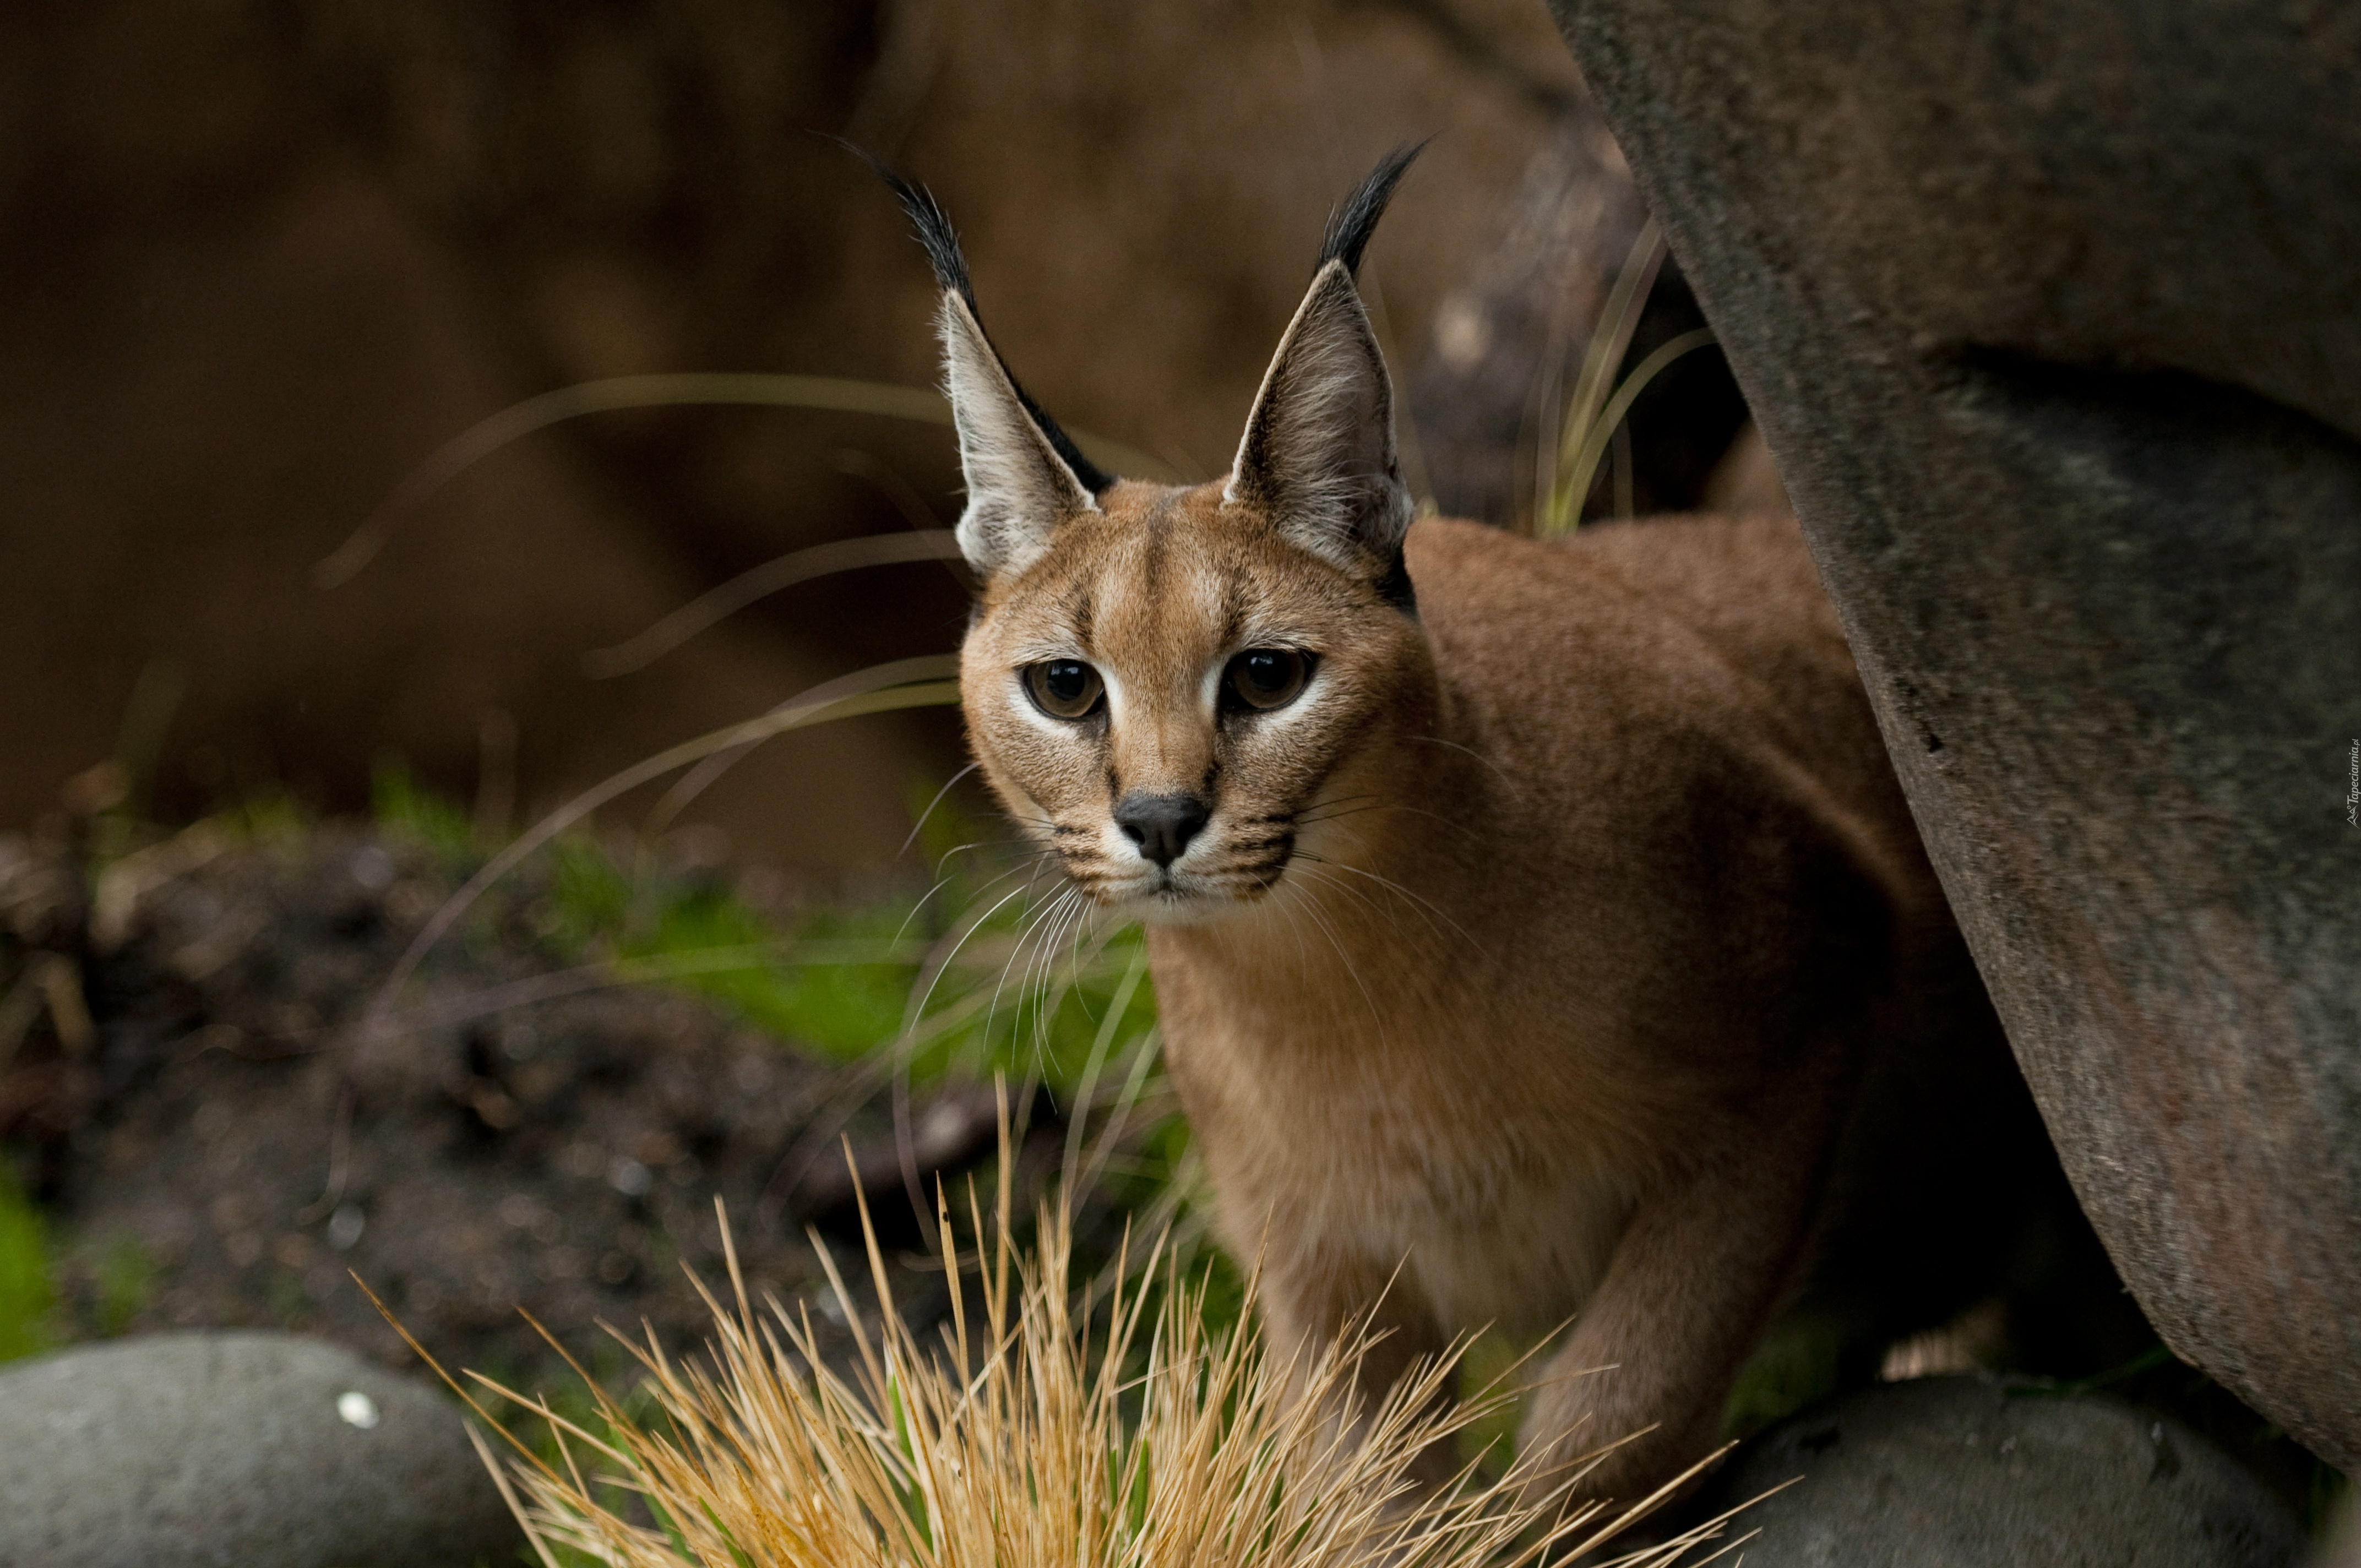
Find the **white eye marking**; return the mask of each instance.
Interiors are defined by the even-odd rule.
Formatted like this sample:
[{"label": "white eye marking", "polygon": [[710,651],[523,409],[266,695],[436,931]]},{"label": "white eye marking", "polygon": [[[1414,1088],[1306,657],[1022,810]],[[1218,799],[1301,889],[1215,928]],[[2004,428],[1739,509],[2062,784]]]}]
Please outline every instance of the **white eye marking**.
[{"label": "white eye marking", "polygon": [[1220,692],[1229,661],[1235,654],[1227,652],[1215,659],[1202,676],[1199,696],[1199,708],[1202,718],[1209,723],[1217,722]]}]

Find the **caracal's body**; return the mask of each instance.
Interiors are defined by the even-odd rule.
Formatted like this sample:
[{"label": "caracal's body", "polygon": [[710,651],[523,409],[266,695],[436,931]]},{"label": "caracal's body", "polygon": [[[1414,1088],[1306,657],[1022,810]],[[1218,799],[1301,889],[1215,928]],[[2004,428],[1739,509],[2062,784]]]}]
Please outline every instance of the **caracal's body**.
[{"label": "caracal's body", "polygon": [[1266,1266],[1265,1304],[1280,1344],[1373,1312],[1387,1328],[1380,1374],[1488,1322],[1536,1332],[1574,1319],[1526,1418],[1526,1442],[1564,1459],[1653,1426],[1592,1474],[1586,1490],[1631,1495],[1696,1457],[1716,1434],[1737,1368],[1783,1305],[1839,1313],[1869,1348],[1956,1304],[2015,1217],[2013,1169],[2042,1168],[2040,1133],[1917,840],[1838,625],[1791,518],[1689,519],[1587,529],[1559,545],[1412,514],[1395,466],[1387,377],[1351,275],[1403,159],[1396,159],[1343,212],[1223,481],[1170,488],[1101,475],[1017,389],[980,329],[950,231],[924,192],[902,187],[945,286],[942,333],[971,496],[960,539],[983,586],[962,655],[962,702],[984,774],[1045,856],[1104,910],[1145,919],[1170,1064],[1211,1172],[1226,1244]]}]

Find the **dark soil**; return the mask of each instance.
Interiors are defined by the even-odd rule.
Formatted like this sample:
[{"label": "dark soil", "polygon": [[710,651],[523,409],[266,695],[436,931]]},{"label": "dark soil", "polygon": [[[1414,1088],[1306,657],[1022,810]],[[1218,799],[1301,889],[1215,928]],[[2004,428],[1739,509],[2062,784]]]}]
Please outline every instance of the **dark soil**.
[{"label": "dark soil", "polygon": [[[119,864],[88,891],[62,849],[0,841],[0,914],[13,970],[38,988],[41,964],[71,963],[90,1013],[86,1029],[52,1007],[0,1036],[0,1139],[61,1231],[60,1325],[71,1338],[193,1326],[265,1325],[328,1336],[401,1367],[417,1362],[354,1281],[357,1276],[439,1360],[547,1387],[567,1377],[518,1309],[611,1370],[620,1359],[595,1325],[651,1326],[669,1350],[701,1343],[710,1318],[681,1265],[719,1284],[725,1271],[714,1198],[727,1201],[741,1266],[752,1289],[788,1297],[821,1277],[805,1222],[846,1231],[850,1180],[828,1174],[839,1128],[851,1134],[870,1174],[898,1168],[889,1120],[866,1079],[737,1023],[693,996],[605,986],[546,938],[546,894],[526,880],[437,946],[401,999],[402,1026],[370,1035],[362,1016],[411,938],[457,883],[459,871],[426,847],[348,828],[233,840],[195,832]],[[994,1119],[972,1088],[940,1092],[916,1106],[922,1163],[933,1169],[987,1153]],[[921,1263],[896,1296],[920,1320],[944,1293]]]}]

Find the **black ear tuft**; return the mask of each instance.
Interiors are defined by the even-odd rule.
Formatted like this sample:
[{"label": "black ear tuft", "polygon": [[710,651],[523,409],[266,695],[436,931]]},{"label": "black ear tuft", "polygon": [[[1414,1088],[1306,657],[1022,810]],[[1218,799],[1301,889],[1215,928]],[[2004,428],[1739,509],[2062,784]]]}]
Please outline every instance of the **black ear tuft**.
[{"label": "black ear tuft", "polygon": [[974,311],[975,299],[965,259],[956,232],[930,191],[904,176],[864,149],[846,142],[893,191],[911,222],[919,243],[925,250],[939,288],[958,293]]},{"label": "black ear tuft", "polygon": [[1332,212],[1319,258],[1320,268],[1340,259],[1348,271],[1356,275],[1364,250],[1402,174],[1431,140],[1431,137],[1416,143],[1403,144],[1386,156],[1342,207]]},{"label": "black ear tuft", "polygon": [[[956,232],[939,204],[927,187],[906,178],[866,149],[846,139],[831,137],[864,161],[893,191],[911,222],[940,289],[959,295],[980,325],[981,318],[965,260]],[[1094,495],[1105,492],[1117,479],[1089,460],[1062,428],[1031,397],[1010,373],[1009,381],[1025,411],[1082,484]]]}]

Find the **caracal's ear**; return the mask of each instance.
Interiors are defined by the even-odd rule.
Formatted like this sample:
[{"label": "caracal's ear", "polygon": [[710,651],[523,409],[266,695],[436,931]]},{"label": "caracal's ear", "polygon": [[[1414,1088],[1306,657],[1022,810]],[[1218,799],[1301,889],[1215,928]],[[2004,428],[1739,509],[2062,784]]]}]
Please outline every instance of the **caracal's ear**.
[{"label": "caracal's ear", "polygon": [[982,328],[968,272],[955,233],[930,192],[862,153],[897,194],[928,257],[942,293],[938,324],[944,349],[946,391],[952,407],[969,499],[956,534],[968,564],[986,581],[1022,571],[1045,553],[1058,526],[1076,514],[1098,510],[1096,497],[1115,480],[1084,457],[1067,434],[1018,386]]},{"label": "caracal's ear", "polygon": [[1331,221],[1313,281],[1280,343],[1254,405],[1224,497],[1265,510],[1290,541],[1376,583],[1396,597],[1407,594],[1407,578],[1400,566],[1403,539],[1415,509],[1397,466],[1389,377],[1354,280],[1363,249],[1403,171],[1423,143],[1399,148],[1379,164]]},{"label": "caracal's ear", "polygon": [[945,291],[939,324],[944,347],[946,389],[953,408],[968,500],[957,528],[958,543],[969,565],[985,580],[1021,572],[1046,552],[1057,527],[1075,514],[1098,510],[1093,491],[1033,414],[1027,400],[990,345],[967,299],[955,291]]}]

